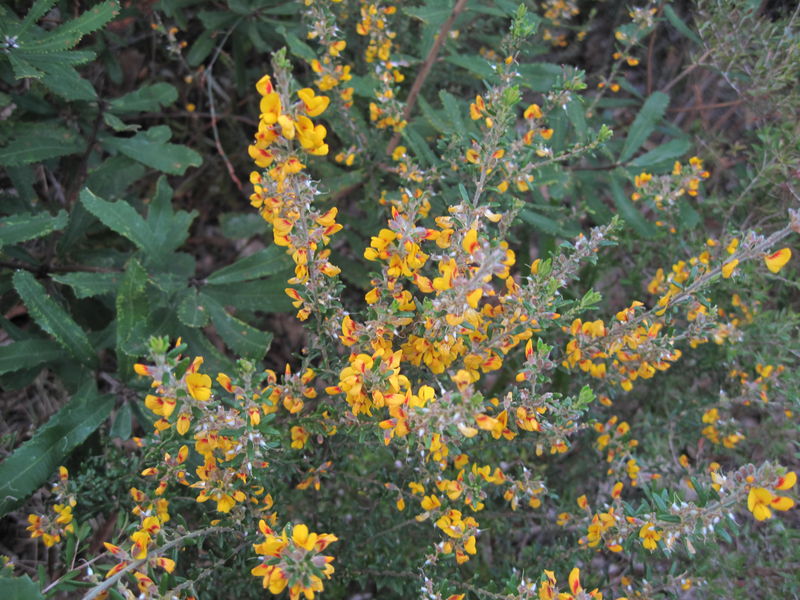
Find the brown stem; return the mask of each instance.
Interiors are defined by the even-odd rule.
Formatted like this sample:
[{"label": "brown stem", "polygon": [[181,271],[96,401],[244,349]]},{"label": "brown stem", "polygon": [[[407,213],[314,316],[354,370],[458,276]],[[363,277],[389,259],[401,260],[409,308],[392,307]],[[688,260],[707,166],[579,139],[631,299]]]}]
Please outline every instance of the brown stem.
[{"label": "brown stem", "polygon": [[[425,81],[450,30],[455,20],[464,9],[468,0],[457,0],[448,19],[444,22],[413,84],[408,96],[403,116],[404,121],[408,120],[414,107],[417,98]],[[397,131],[391,138],[387,147],[387,154],[391,154],[400,141],[401,132]]]}]

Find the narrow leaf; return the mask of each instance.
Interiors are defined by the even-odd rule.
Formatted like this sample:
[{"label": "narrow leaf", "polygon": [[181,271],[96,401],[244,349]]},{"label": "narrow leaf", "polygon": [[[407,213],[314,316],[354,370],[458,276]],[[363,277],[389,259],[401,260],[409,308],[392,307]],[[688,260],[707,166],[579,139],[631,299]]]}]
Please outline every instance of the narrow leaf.
[{"label": "narrow leaf", "polygon": [[162,107],[168,106],[175,102],[178,97],[178,93],[175,87],[165,82],[160,82],[155,84],[142,86],[136,90],[110,102],[110,109],[115,112],[122,113],[148,111],[155,111]]},{"label": "narrow leaf", "polygon": [[50,297],[42,284],[38,282],[30,272],[19,270],[13,274],[13,284],[20,297],[27,308],[30,315],[41,328],[52,336],[71,354],[83,363],[92,366],[96,361],[96,353],[84,331],[63,308]]},{"label": "narrow leaf", "polygon": [[26,43],[23,48],[28,51],[45,52],[52,52],[69,49],[77,45],[84,36],[101,28],[109,21],[118,14],[119,6],[116,0],[108,0],[95,6],[78,17],[65,23],[47,35],[35,41]]},{"label": "narrow leaf", "polygon": [[0,347],[0,374],[31,368],[50,361],[59,359],[63,357],[63,350],[52,341],[44,339],[29,339],[27,340],[19,341]]},{"label": "narrow leaf", "polygon": [[29,214],[18,214],[0,219],[0,248],[47,235],[55,231],[63,229],[67,223],[67,213],[61,209],[57,215],[52,216],[47,213]]},{"label": "narrow leaf", "polygon": [[165,126],[157,126],[128,138],[105,136],[102,141],[106,146],[146,165],[169,174],[183,175],[190,166],[200,166],[203,158],[196,152],[186,146],[169,143],[163,138],[169,139],[169,128]]},{"label": "narrow leaf", "polygon": [[228,313],[221,304],[207,295],[201,294],[203,304],[208,308],[209,314],[219,335],[230,349],[238,355],[259,360],[264,356],[269,348],[273,337],[271,333],[260,331]]},{"label": "narrow leaf", "polygon": [[50,123],[28,123],[20,122],[14,128],[10,139],[5,147],[0,148],[0,166],[19,166],[79,152],[84,149],[84,143],[72,130]]},{"label": "narrow leaf", "polygon": [[0,464],[0,516],[3,516],[20,504],[26,497],[48,481],[70,452],[81,443],[102,424],[109,414],[114,404],[114,399],[110,395],[98,395],[93,379],[82,386],[68,404],[63,407],[41,428],[37,431],[33,438],[23,444],[9,457]]},{"label": "narrow leaf", "polygon": [[623,163],[627,162],[644,143],[654,130],[658,121],[663,117],[670,100],[669,96],[662,92],[654,92],[645,102],[635,119],[631,127],[625,142],[618,162]]},{"label": "narrow leaf", "polygon": [[98,296],[115,292],[120,282],[122,275],[121,273],[89,272],[73,272],[60,275],[52,275],[51,279],[57,282],[71,287],[76,297],[80,299]]},{"label": "narrow leaf", "polygon": [[147,274],[137,260],[131,259],[128,264],[125,273],[119,286],[116,299],[117,319],[117,352],[118,356],[125,354],[132,356],[140,355],[144,349],[143,344],[146,339],[146,327],[150,310],[148,299],[145,292],[148,279]]},{"label": "narrow leaf", "polygon": [[257,252],[217,271],[207,278],[207,283],[217,285],[228,284],[255,279],[280,272],[291,265],[291,260],[281,247],[274,245]]},{"label": "narrow leaf", "polygon": [[684,155],[689,149],[691,145],[687,139],[673,139],[666,143],[658,146],[633,160],[628,163],[629,167],[642,168],[652,168],[662,163],[670,162]]},{"label": "narrow leaf", "polygon": [[610,176],[610,188],[613,200],[618,212],[629,225],[641,236],[645,238],[653,238],[657,233],[657,229],[648,221],[643,217],[641,213],[625,193],[617,175]]},{"label": "narrow leaf", "polygon": [[125,201],[109,202],[97,196],[88,188],[84,188],[79,195],[84,207],[101,221],[105,225],[117,233],[127,238],[147,254],[153,254],[156,250],[156,245],[153,239],[152,232],[144,220],[134,208]]}]

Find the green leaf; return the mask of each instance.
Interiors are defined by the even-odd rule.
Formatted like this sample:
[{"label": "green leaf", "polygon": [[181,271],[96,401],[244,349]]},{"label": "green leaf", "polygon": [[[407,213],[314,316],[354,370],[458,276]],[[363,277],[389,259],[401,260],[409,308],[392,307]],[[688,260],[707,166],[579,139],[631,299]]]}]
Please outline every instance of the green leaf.
[{"label": "green leaf", "polygon": [[[80,75],[73,66],[48,62],[44,64],[37,64],[37,61],[28,61],[45,72],[40,82],[54,93],[64,99],[72,101],[77,100],[89,101],[96,100],[97,94],[91,83]],[[43,62],[49,57],[45,55],[39,59]]]},{"label": "green leaf", "polygon": [[528,209],[524,209],[519,213],[519,217],[522,221],[547,234],[559,236],[563,238],[571,238],[576,236],[581,230],[573,224],[569,223],[562,224],[555,220]]},{"label": "green leaf", "polygon": [[575,129],[578,139],[582,142],[586,142],[588,135],[588,130],[585,115],[585,111],[582,100],[579,96],[574,96],[572,100],[566,105],[566,113],[568,118]]},{"label": "green leaf", "polygon": [[73,272],[60,275],[52,275],[51,279],[57,282],[71,287],[76,297],[81,299],[98,296],[115,292],[119,284],[122,277],[122,273],[88,272]]},{"label": "green leaf", "polygon": [[292,54],[308,62],[318,59],[317,58],[316,52],[307,44],[295,35],[282,26],[278,26],[275,30],[283,36]]},{"label": "green leaf", "polygon": [[463,120],[462,113],[462,108],[456,98],[451,94],[445,90],[440,90],[439,96],[449,120],[453,127],[455,135],[463,136],[466,131]]},{"label": "green leaf", "polygon": [[65,23],[56,29],[39,39],[25,44],[23,48],[28,51],[43,52],[53,52],[61,50],[67,50],[77,45],[84,36],[101,28],[119,13],[119,6],[116,0],[108,0],[95,6],[78,17]]},{"label": "green leaf", "polygon": [[228,313],[221,304],[209,296],[201,293],[201,302],[208,308],[209,314],[218,333],[228,347],[240,356],[259,360],[263,358],[269,348],[273,337],[271,333],[260,331]]},{"label": "green leaf", "polygon": [[696,33],[690,29],[686,23],[680,18],[670,4],[664,4],[664,14],[669,22],[673,25],[673,27],[686,37],[697,44],[701,44],[702,40],[698,37]]},{"label": "green leaf", "polygon": [[25,241],[48,235],[54,231],[61,230],[66,226],[68,218],[66,211],[62,210],[57,215],[52,216],[47,213],[29,214],[18,214],[0,219],[0,247],[16,244]]},{"label": "green leaf", "polygon": [[0,589],[2,589],[5,600],[43,600],[44,596],[40,593],[39,586],[27,575],[23,575],[19,577],[10,577],[0,576]]},{"label": "green leaf", "polygon": [[17,31],[17,35],[22,35],[31,26],[46,14],[55,4],[57,0],[36,0],[29,10]]},{"label": "green leaf", "polygon": [[207,283],[217,285],[236,283],[272,275],[286,269],[292,264],[291,260],[280,246],[272,245],[215,272],[208,277]]},{"label": "green leaf", "polygon": [[63,357],[63,350],[56,344],[49,340],[36,338],[19,341],[0,347],[0,374],[31,368],[50,361],[59,359]]},{"label": "green leaf", "polygon": [[198,153],[184,145],[179,145],[165,142],[172,136],[168,126],[156,126],[128,138],[105,136],[101,140],[104,145],[148,166],[169,174],[183,175],[188,167],[192,166],[196,167],[202,165],[202,158]]},{"label": "green leaf", "polygon": [[146,291],[148,279],[146,272],[137,260],[131,259],[128,264],[125,273],[119,286],[116,299],[117,319],[117,352],[118,356],[125,354],[132,356],[139,356],[145,352],[144,343],[147,339],[146,328],[150,309]]},{"label": "green leaf", "polygon": [[85,186],[92,190],[97,196],[107,199],[114,199],[120,196],[132,184],[143,177],[147,169],[139,163],[123,155],[110,156],[96,167],[90,170]]},{"label": "green leaf", "polygon": [[620,163],[626,163],[644,143],[654,130],[658,121],[662,118],[670,101],[670,97],[665,93],[656,91],[645,102],[632,124],[618,161]]},{"label": "green leaf", "polygon": [[[286,284],[289,274],[284,277],[277,276],[263,280],[240,282],[235,285],[209,285],[204,288],[204,293],[221,303],[232,306],[237,309],[267,312],[267,313],[288,312],[292,310],[291,301],[285,292]],[[340,265],[338,259],[335,264]]]},{"label": "green leaf", "polygon": [[145,85],[119,98],[114,99],[110,103],[110,109],[115,112],[122,113],[150,111],[156,111],[163,107],[173,104],[178,99],[178,93],[176,88],[170,84],[164,82],[160,82],[152,85]]},{"label": "green leaf", "polygon": [[256,235],[264,235],[267,231],[267,225],[264,219],[258,214],[251,212],[247,213],[225,213],[219,216],[222,234],[229,239],[247,239]]},{"label": "green leaf", "polygon": [[125,403],[117,413],[109,431],[109,436],[113,438],[119,438],[123,440],[127,440],[131,437],[132,429],[132,410],[129,403]]},{"label": "green leaf", "polygon": [[204,327],[209,322],[209,314],[208,310],[201,300],[195,288],[189,288],[184,294],[178,306],[177,313],[179,319],[185,325],[193,328]]},{"label": "green leaf", "polygon": [[85,145],[82,139],[77,136],[74,131],[52,123],[41,122],[37,123],[19,122],[13,127],[9,141],[4,147],[0,148],[0,165],[8,167],[28,164],[83,151]]},{"label": "green leaf", "polygon": [[170,260],[170,253],[182,245],[189,236],[189,227],[197,215],[196,210],[189,213],[181,210],[174,213],[172,206],[173,189],[169,185],[165,176],[161,176],[157,183],[155,194],[149,206],[147,220],[155,245],[155,258],[160,258]]},{"label": "green leaf", "polygon": [[81,443],[102,424],[109,414],[114,404],[113,396],[97,394],[93,378],[83,384],[72,399],[26,442],[0,464],[0,516],[3,516],[20,504],[26,497],[48,481],[70,452]]},{"label": "green leaf", "polygon": [[478,55],[451,55],[446,58],[445,61],[465,69],[476,75],[481,79],[490,80],[496,75],[490,64],[485,59]]},{"label": "green leaf", "polygon": [[212,37],[212,31],[205,31],[199,35],[186,54],[186,60],[189,65],[196,68],[199,65],[207,58],[214,48],[215,41]]},{"label": "green leaf", "polygon": [[84,331],[63,308],[50,297],[43,285],[38,282],[30,272],[19,270],[13,274],[13,284],[20,297],[27,308],[30,315],[41,329],[53,336],[66,350],[84,364],[89,365],[94,365],[97,359],[95,351]]},{"label": "green leaf", "polygon": [[88,188],[84,188],[80,193],[80,199],[84,207],[96,217],[105,225],[117,233],[127,238],[147,254],[155,254],[157,248],[150,227],[134,208],[125,201],[109,202],[97,196]]},{"label": "green leaf", "polygon": [[658,146],[633,160],[628,163],[628,167],[643,168],[652,168],[663,163],[671,162],[685,154],[690,149],[691,145],[688,139],[673,139],[666,143]]},{"label": "green leaf", "polygon": [[609,179],[611,192],[613,200],[618,212],[629,225],[641,236],[645,238],[651,238],[656,236],[657,228],[644,218],[639,210],[633,203],[625,193],[620,182],[620,175],[615,173],[611,175]]}]

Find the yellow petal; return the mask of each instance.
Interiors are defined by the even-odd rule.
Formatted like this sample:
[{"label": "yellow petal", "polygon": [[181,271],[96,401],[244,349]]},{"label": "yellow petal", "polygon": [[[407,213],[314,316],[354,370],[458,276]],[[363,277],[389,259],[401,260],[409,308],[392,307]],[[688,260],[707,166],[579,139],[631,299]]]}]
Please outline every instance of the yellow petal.
[{"label": "yellow petal", "polygon": [[767,255],[763,258],[768,269],[773,273],[778,273],[790,259],[792,254],[790,249],[788,248],[783,248],[770,255]]}]

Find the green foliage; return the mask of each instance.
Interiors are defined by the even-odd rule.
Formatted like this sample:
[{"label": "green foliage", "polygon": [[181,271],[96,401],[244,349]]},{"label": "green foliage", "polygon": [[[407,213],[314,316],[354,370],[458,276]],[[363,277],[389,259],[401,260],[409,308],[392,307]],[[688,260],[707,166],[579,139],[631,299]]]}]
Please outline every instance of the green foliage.
[{"label": "green foliage", "polygon": [[24,443],[10,456],[0,464],[0,515],[4,515],[17,506],[30,494],[45,483],[63,462],[70,452],[80,444],[98,427],[106,420],[113,407],[114,400],[111,396],[98,394],[93,382],[87,381],[74,395],[70,401],[42,427],[38,430],[32,439]]}]

